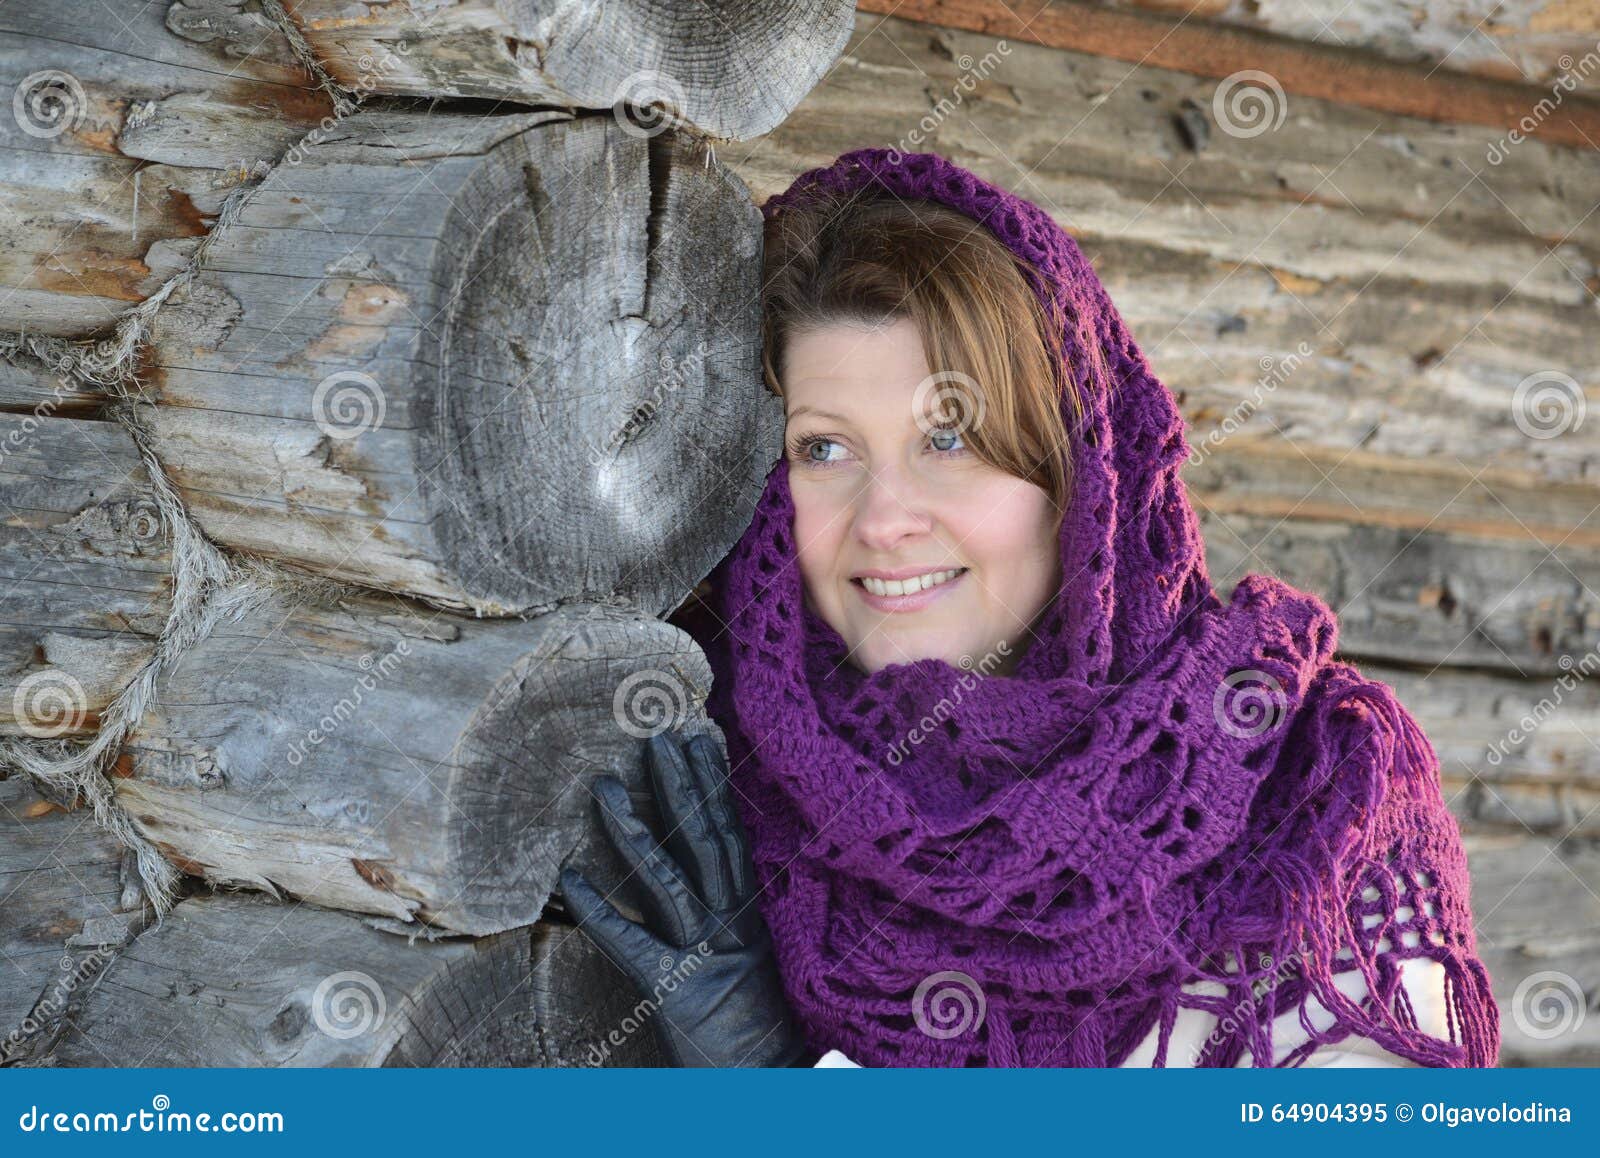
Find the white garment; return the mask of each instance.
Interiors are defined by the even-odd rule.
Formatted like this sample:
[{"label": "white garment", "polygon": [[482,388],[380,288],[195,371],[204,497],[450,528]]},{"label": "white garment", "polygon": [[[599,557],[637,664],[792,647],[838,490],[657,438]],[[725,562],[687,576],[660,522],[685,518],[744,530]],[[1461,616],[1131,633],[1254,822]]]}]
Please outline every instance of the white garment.
[{"label": "white garment", "polygon": [[[1401,984],[1412,1004],[1419,1030],[1447,1042],[1450,1038],[1444,991],[1446,974],[1442,964],[1427,958],[1413,958],[1400,963]],[[1416,1063],[1388,1052],[1369,1038],[1349,1036],[1335,1044],[1319,1047],[1301,1062],[1302,1067],[1416,1067]],[[1192,1067],[1219,1020],[1213,1013],[1180,1006],[1169,1041],[1166,1062],[1169,1067]],[[1278,1062],[1310,1038],[1300,1023],[1298,1010],[1291,1010],[1276,1017],[1273,1032],[1274,1062]],[[1160,1027],[1158,1023],[1121,1065],[1125,1067],[1146,1068],[1152,1064],[1158,1048]],[[1361,974],[1354,970],[1334,975],[1335,986],[1358,1003],[1368,992]],[[1331,1027],[1336,1018],[1314,997],[1307,997],[1306,1016],[1318,1031]],[[861,1068],[838,1049],[830,1049],[816,1062],[816,1068]],[[1219,983],[1209,982],[1186,987],[1185,991],[1220,996],[1227,991]],[[1246,1068],[1255,1065],[1248,1049],[1236,1065]]]}]

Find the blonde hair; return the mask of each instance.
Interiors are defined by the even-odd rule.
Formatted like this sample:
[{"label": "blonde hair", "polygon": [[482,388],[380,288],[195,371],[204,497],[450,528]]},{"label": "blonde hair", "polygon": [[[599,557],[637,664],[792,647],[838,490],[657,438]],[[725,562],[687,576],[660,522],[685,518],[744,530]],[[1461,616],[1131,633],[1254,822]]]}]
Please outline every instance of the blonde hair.
[{"label": "blonde hair", "polygon": [[856,194],[827,196],[803,205],[787,206],[766,221],[763,290],[763,368],[768,389],[781,397],[784,356],[788,339],[800,331],[841,322],[872,326],[906,317],[917,325],[930,371],[964,374],[981,392],[982,420],[960,428],[964,443],[979,460],[1043,488],[1061,513],[1070,499],[1072,475],[1070,444],[1060,409],[1064,394],[1076,421],[1083,409],[1062,357],[1063,320],[1057,307],[1043,305],[1024,274],[1025,262],[976,220],[938,202]]}]

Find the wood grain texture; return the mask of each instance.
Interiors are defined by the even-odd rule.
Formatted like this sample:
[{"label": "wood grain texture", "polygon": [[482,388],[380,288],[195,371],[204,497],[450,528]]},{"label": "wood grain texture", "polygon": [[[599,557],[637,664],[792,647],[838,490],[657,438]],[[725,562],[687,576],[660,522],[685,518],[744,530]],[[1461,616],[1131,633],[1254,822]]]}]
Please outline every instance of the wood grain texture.
[{"label": "wood grain texture", "polygon": [[758,136],[778,124],[831,67],[852,27],[855,12],[848,0],[708,0],[690,5],[656,0],[581,0],[449,0],[445,3],[395,2],[357,12],[340,0],[295,0],[285,6],[324,66],[339,83],[352,90],[411,96],[479,98],[589,109],[610,109],[621,100],[659,105],[688,128],[712,137],[739,140]]},{"label": "wood grain texture", "polygon": [[114,421],[0,413],[0,734],[47,738],[90,734],[99,727],[99,714],[149,657],[167,615],[171,590],[170,539],[141,461],[128,431]]},{"label": "wood grain texture", "polygon": [[662,1064],[647,1027],[604,1054],[594,1047],[628,1019],[636,1000],[627,981],[582,934],[569,927],[543,923],[484,938],[414,942],[373,928],[354,916],[306,904],[275,902],[258,894],[220,894],[191,897],[120,952],[95,988],[74,1009],[65,1030],[31,1063],[70,1066],[567,1066],[593,1064],[648,1066]]},{"label": "wood grain texture", "polygon": [[[1218,78],[1249,71],[1270,73],[1288,92],[1397,114],[1511,129],[1532,116],[1531,132],[1545,142],[1595,149],[1600,141],[1600,101],[1569,96],[1556,102],[1544,88],[1417,63],[1405,63],[1341,44],[1312,44],[1285,36],[1265,35],[1254,28],[1127,11],[1080,0],[859,0],[858,7],[866,12],[1017,39],[1133,63]],[[1533,117],[1539,99],[1549,100],[1550,108]],[[1583,50],[1596,48],[1592,36]]]},{"label": "wood grain texture", "polygon": [[557,112],[494,118],[364,112],[268,178],[234,225],[216,239],[193,286],[157,316],[146,379],[159,401],[148,413],[160,457],[203,528],[215,541],[326,575],[486,615],[539,612],[578,598],[624,601],[653,616],[677,605],[744,529],[781,438],[781,406],[759,388],[759,216],[742,185],[677,136],[640,139],[606,116],[574,120]]},{"label": "wood grain texture", "polygon": [[292,595],[270,600],[235,623],[225,623],[177,663],[112,773],[118,798],[140,830],[179,867],[214,884],[252,887],[339,908],[479,935],[536,921],[566,860],[595,872],[595,881],[622,880],[622,867],[600,829],[588,783],[605,771],[638,791],[641,815],[655,816],[644,774],[644,738],[653,730],[713,731],[702,710],[710,685],[710,669],[692,640],[669,624],[598,605],[572,605],[525,623],[464,620],[385,601],[351,598],[328,602]]},{"label": "wood grain texture", "polygon": [[[0,199],[8,208],[7,243],[0,252],[0,327],[76,337],[97,333],[180,271],[213,222],[227,193],[330,113],[333,105],[294,61],[281,34],[250,15],[251,52],[230,56],[214,43],[173,34],[164,19],[168,5],[112,6],[93,0],[61,0],[57,3],[0,5],[0,87],[15,97],[22,114],[0,118]],[[222,19],[223,11],[212,4],[210,16]]]}]

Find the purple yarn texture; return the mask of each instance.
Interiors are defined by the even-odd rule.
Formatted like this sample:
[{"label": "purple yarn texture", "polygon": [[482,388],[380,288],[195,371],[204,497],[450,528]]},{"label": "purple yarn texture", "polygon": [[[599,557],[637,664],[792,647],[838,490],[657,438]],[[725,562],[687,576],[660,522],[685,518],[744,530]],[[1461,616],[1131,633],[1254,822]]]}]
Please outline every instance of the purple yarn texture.
[{"label": "purple yarn texture", "polygon": [[[1318,1046],[1358,1034],[1424,1066],[1493,1066],[1501,1028],[1468,910],[1469,878],[1458,826],[1442,800],[1436,752],[1389,687],[1334,659],[1338,621],[1323,600],[1263,574],[1246,575],[1224,603],[1210,585],[1197,521],[1178,472],[1189,456],[1182,418],[1073,238],[1040,209],[936,155],[861,148],[804,175],[763,207],[768,217],[821,192],[934,200],[968,214],[1024,260],[1034,292],[1063,306],[1066,358],[1086,410],[1080,424],[1065,403],[1075,490],[1059,535],[1063,581],[1010,677],[927,658],[865,674],[846,662],[847,645],[803,600],[786,460],[774,464],[749,529],[712,576],[711,604],[723,626],[705,646],[715,674],[709,710],[723,728],[785,990],[813,1050],[838,1048],[863,1065],[1116,1066],[1158,1025],[1160,1066],[1180,1005],[1223,1018],[1195,1065],[1273,1065],[1272,1019],[1315,998],[1338,1019],[1281,1061],[1294,1066]],[[1420,1031],[1399,981],[1398,962],[1418,956],[1444,965],[1452,1041]],[[1369,996],[1352,1002],[1331,978],[1359,969]],[[1202,980],[1221,984],[1221,995],[1183,991]]]}]

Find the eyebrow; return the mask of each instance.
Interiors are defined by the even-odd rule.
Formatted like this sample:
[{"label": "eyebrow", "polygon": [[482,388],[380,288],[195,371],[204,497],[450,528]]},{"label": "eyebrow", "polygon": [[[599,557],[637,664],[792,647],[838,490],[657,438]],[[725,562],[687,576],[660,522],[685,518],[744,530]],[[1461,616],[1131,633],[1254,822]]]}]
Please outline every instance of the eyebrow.
[{"label": "eyebrow", "polygon": [[798,407],[786,417],[792,419],[806,413],[812,413],[824,418],[845,422],[849,421],[846,416],[805,405]]}]

